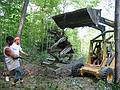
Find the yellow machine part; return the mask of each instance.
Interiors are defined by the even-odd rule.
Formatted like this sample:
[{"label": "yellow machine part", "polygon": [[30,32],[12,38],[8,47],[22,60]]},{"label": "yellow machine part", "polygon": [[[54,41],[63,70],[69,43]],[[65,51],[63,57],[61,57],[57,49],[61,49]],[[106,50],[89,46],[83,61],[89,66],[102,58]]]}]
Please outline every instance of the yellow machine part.
[{"label": "yellow machine part", "polygon": [[97,77],[99,77],[99,72],[100,66],[90,64],[86,64],[86,65],[83,66],[85,67],[80,68],[80,75],[82,76],[86,73],[88,73]]}]

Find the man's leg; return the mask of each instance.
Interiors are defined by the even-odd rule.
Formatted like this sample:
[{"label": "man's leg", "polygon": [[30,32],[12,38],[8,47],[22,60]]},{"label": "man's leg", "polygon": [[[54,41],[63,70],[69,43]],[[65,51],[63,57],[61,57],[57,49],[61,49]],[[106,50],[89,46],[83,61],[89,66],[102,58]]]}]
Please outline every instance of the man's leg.
[{"label": "man's leg", "polygon": [[14,78],[14,79],[12,83],[12,86],[15,86],[17,81],[19,80],[16,78],[16,74],[17,72],[15,68],[14,70],[10,71],[10,75],[15,77]]},{"label": "man's leg", "polygon": [[25,69],[21,67],[18,67],[17,70],[18,72],[16,76],[20,81],[20,83],[23,83],[23,80],[24,76],[28,74],[29,72]]}]

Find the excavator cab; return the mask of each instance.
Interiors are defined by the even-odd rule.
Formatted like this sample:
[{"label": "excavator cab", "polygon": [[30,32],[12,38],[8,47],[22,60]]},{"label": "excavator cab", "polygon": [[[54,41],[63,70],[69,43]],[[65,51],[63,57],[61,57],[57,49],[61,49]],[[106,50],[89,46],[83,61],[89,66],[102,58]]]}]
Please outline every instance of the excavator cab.
[{"label": "excavator cab", "polygon": [[95,76],[100,79],[104,80],[106,82],[110,83],[114,82],[114,75],[115,59],[115,54],[114,37],[113,39],[114,35],[114,31],[112,30],[108,31],[106,31],[96,37],[91,40],[90,39],[90,44],[88,58],[84,64],[82,63],[81,62],[72,67],[72,76],[83,76],[87,74],[90,74]]},{"label": "excavator cab", "polygon": [[114,45],[114,32],[113,30],[107,31],[105,29],[105,25],[107,25],[111,27],[114,27],[114,22],[110,20],[106,19],[102,17],[101,16],[101,9],[84,8],[74,11],[65,13],[58,15],[52,17],[56,24],[62,29],[68,28],[72,28],[88,26],[96,29],[101,31],[101,34],[97,36],[91,40],[90,41],[90,45],[88,58],[85,63],[81,63],[81,62],[77,64],[72,67],[72,76],[83,76],[87,73],[88,73],[97,77],[105,81],[110,83],[114,81],[114,74],[115,60]]},{"label": "excavator cab", "polygon": [[[113,53],[115,52],[114,49],[115,51],[114,45],[114,41],[113,37],[114,35],[114,31],[112,30],[108,31],[106,31],[103,33],[99,35],[91,40],[90,41],[89,54],[87,62],[87,64],[91,64],[103,66],[105,65],[110,65],[110,63],[108,64],[108,59],[112,58],[115,54]],[[111,67],[114,68],[114,65]],[[107,62],[104,61],[106,61],[107,59]],[[104,39],[103,37],[104,35]]]}]

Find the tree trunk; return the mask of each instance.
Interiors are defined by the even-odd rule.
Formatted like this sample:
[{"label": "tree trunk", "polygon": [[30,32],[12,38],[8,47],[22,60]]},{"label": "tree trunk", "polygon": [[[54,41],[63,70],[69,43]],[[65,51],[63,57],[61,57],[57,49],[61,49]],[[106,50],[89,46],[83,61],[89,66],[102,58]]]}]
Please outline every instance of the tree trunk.
[{"label": "tree trunk", "polygon": [[114,33],[115,37],[115,61],[116,59],[115,64],[115,83],[119,83],[120,81],[120,0],[115,0],[115,25],[114,30],[115,28],[115,35]]},{"label": "tree trunk", "polygon": [[17,36],[21,37],[21,35],[24,23],[27,10],[27,7],[29,3],[29,0],[24,0],[24,2],[22,10],[22,14],[20,20],[19,26],[17,34]]}]

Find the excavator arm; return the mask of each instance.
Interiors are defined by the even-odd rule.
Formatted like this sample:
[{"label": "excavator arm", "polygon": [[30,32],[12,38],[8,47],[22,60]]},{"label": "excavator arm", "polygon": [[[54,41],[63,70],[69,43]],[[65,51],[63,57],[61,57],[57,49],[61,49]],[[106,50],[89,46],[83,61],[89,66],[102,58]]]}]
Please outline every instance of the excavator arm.
[{"label": "excavator arm", "polygon": [[114,21],[107,19],[103,17],[100,17],[100,23],[102,23],[109,26],[114,28]]}]

